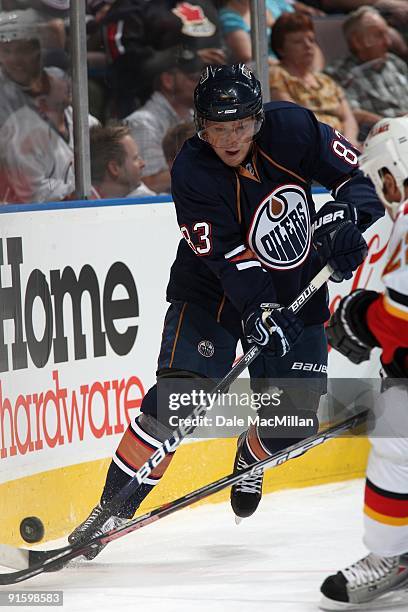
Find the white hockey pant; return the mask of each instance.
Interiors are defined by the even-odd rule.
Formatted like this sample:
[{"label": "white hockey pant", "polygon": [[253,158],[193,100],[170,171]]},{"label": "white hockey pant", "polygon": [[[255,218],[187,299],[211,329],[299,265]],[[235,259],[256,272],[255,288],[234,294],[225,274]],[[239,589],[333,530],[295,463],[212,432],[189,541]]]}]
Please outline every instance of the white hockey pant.
[{"label": "white hockey pant", "polygon": [[[392,556],[408,552],[408,389],[396,386],[388,389],[379,396],[374,409],[376,419],[374,428],[369,437],[372,447],[368,459],[366,495],[364,513],[364,543],[370,551],[382,556]],[[375,488],[369,486],[371,482]]]}]

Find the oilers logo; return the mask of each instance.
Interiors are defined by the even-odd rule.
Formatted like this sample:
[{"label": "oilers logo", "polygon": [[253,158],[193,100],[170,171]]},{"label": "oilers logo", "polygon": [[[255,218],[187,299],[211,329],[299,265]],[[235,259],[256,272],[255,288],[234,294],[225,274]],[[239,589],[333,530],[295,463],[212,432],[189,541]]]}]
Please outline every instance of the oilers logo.
[{"label": "oilers logo", "polygon": [[251,224],[248,239],[249,245],[260,261],[268,267],[275,269],[290,269],[296,267],[304,261],[309,252],[311,240],[311,229],[309,208],[305,191],[298,185],[284,185],[276,189],[263,200],[257,209]]},{"label": "oilers logo", "polygon": [[201,341],[200,341],[197,348],[198,348],[198,352],[204,357],[209,358],[213,356],[215,351],[214,346],[214,345],[211,341],[207,340],[203,340]]}]

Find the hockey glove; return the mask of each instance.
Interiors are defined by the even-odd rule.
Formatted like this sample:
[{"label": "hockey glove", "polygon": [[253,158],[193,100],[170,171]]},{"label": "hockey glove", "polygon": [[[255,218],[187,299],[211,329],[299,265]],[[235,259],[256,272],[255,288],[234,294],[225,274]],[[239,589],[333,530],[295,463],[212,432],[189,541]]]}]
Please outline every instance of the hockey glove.
[{"label": "hockey glove", "polygon": [[379,293],[362,289],[357,289],[341,300],[338,307],[331,317],[326,330],[328,341],[330,345],[353,362],[357,364],[369,359],[371,349],[380,345],[369,329],[366,320],[367,309],[372,302],[378,298]]},{"label": "hockey glove", "polygon": [[277,304],[271,303],[265,303],[254,309],[247,317],[244,317],[243,325],[244,333],[247,339],[248,343],[254,343],[268,348],[274,356],[281,357],[288,353],[291,348],[303,331],[303,322],[293,314],[290,310]]},{"label": "hockey glove", "polygon": [[368,252],[367,245],[357,225],[357,209],[349,203],[329,202],[322,207],[318,213],[313,224],[313,242],[324,262],[330,264],[334,271],[330,279],[336,282],[352,278],[352,273],[364,260]]}]

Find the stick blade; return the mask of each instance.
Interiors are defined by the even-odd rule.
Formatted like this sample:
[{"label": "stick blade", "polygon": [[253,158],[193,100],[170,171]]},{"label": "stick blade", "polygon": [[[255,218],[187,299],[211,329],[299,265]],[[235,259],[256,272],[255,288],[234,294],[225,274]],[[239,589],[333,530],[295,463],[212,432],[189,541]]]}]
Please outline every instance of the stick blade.
[{"label": "stick blade", "polygon": [[0,565],[9,568],[18,570],[27,569],[30,564],[30,550],[7,545],[3,544],[0,544]]},{"label": "stick blade", "polygon": [[61,549],[41,550],[33,550],[11,546],[10,545],[0,544],[0,566],[17,570],[25,570],[38,563],[42,563],[55,555],[60,553]]}]

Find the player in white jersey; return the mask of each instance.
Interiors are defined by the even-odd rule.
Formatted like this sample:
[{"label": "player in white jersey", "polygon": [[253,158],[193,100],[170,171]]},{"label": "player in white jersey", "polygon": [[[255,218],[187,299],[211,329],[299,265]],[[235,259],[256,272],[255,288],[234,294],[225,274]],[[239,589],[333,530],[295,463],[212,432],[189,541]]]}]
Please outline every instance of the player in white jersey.
[{"label": "player in white jersey", "polygon": [[329,343],[356,364],[368,358],[373,347],[380,347],[382,367],[387,377],[383,382],[383,391],[374,407],[375,425],[370,433],[371,449],[367,466],[364,509],[364,543],[370,552],[367,556],[326,579],[320,588],[324,596],[319,607],[325,610],[373,610],[398,605],[408,606],[408,194],[408,115],[400,118],[383,119],[373,127],[365,143],[359,166],[372,180],[381,199],[394,222],[388,249],[388,260],[383,273],[384,293],[359,289],[342,299],[328,326]]}]

